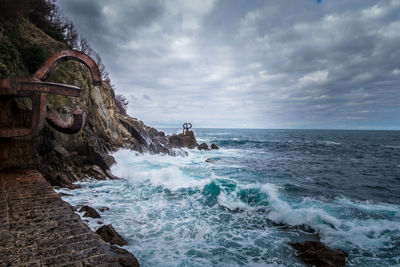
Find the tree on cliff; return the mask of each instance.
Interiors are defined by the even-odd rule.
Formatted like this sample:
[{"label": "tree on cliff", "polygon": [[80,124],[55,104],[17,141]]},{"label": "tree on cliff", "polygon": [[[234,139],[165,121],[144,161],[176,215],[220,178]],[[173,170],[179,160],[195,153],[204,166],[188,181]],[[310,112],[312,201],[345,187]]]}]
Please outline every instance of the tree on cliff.
[{"label": "tree on cliff", "polygon": [[124,95],[119,94],[115,96],[115,103],[117,107],[121,113],[121,114],[126,115],[127,115],[127,107],[129,103]]},{"label": "tree on cliff", "polygon": [[54,0],[0,0],[0,16],[3,20],[10,21],[14,21],[21,17],[29,19],[33,24],[42,30],[51,37],[58,41],[62,42],[70,48],[77,48],[78,34],[72,22],[61,13]]},{"label": "tree on cliff", "polygon": [[[115,91],[114,87],[111,83],[108,71],[103,63],[100,55],[95,51],[91,47],[85,38],[79,35],[73,23],[66,17],[65,17],[57,6],[55,0],[0,0],[0,23],[2,22],[14,24],[20,18],[26,18],[52,38],[63,43],[71,49],[75,49],[84,52],[94,59],[98,66],[103,80]],[[28,47],[20,47],[22,59],[25,67],[30,73],[35,72],[44,60],[49,56],[43,48],[39,46],[32,46]],[[125,115],[128,103],[129,103],[123,95],[116,95],[113,92],[113,97],[120,112]],[[2,61],[0,57],[0,63]],[[0,69],[1,74],[2,69]]]}]

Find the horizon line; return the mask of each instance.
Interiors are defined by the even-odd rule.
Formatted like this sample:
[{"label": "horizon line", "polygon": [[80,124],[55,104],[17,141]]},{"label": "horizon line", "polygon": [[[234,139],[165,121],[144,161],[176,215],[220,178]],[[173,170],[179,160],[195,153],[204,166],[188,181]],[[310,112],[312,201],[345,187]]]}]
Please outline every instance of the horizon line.
[{"label": "horizon line", "polygon": [[[357,128],[255,128],[235,127],[194,127],[191,129],[234,129],[255,130],[328,130],[349,131],[400,131],[400,128],[388,129],[380,129],[368,128],[363,129]],[[180,129],[183,127],[165,126],[150,126],[152,127],[158,129],[156,128],[173,129]]]}]

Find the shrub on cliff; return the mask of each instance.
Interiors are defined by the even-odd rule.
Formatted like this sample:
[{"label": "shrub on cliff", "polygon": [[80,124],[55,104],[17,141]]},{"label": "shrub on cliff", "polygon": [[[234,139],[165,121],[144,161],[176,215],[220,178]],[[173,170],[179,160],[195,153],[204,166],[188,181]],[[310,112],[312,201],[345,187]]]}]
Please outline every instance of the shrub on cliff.
[{"label": "shrub on cliff", "polygon": [[121,114],[126,115],[127,115],[127,107],[129,103],[125,96],[124,96],[120,94],[116,95],[114,99],[115,101],[116,106],[119,110]]},{"label": "shrub on cliff", "polygon": [[5,21],[14,21],[21,17],[29,19],[32,23],[43,31],[52,38],[65,44],[70,48],[77,48],[78,34],[72,22],[62,14],[56,5],[55,0],[0,0],[0,17]]},{"label": "shrub on cliff", "polygon": [[32,45],[27,47],[23,49],[22,54],[21,52],[23,62],[25,66],[28,70],[30,73],[34,73],[38,70],[41,65],[50,55],[46,49],[42,46],[35,44]]}]

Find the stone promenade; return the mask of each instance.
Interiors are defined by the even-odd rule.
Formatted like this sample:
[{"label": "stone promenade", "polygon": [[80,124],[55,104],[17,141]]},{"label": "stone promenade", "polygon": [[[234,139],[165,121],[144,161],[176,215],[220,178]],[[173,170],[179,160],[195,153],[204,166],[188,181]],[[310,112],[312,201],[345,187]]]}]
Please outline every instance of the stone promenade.
[{"label": "stone promenade", "polygon": [[110,251],[110,247],[83,223],[78,215],[74,213],[72,207],[58,196],[38,171],[29,170],[29,171],[0,172],[0,266],[121,266],[116,256]]}]

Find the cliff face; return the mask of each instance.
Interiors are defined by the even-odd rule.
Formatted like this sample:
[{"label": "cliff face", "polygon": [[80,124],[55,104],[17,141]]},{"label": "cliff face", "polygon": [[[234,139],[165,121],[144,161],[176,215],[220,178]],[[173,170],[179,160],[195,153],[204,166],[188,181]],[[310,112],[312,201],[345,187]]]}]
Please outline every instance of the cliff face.
[{"label": "cliff face", "polygon": [[[66,62],[59,65],[48,81],[56,82],[78,86],[82,89],[81,96],[76,98],[48,94],[48,107],[55,111],[59,117],[67,121],[71,121],[74,110],[78,108],[85,110],[87,117],[86,124],[79,133],[71,135],[61,133],[46,125],[40,133],[31,139],[0,139],[0,169],[15,168],[35,168],[40,170],[45,177],[51,184],[60,186],[73,187],[72,182],[82,179],[87,175],[99,179],[112,178],[109,168],[115,161],[108,153],[122,147],[128,148],[141,152],[176,154],[175,148],[187,144],[177,141],[176,136],[172,138],[134,118],[121,114],[115,103],[113,90],[105,82],[100,86],[92,86],[90,74],[86,67],[76,62]],[[27,20],[21,20],[18,24],[11,27],[0,23],[0,78],[11,76],[26,76],[40,66],[42,62],[38,63],[41,53],[43,60],[57,51],[68,49],[63,43],[58,42],[51,38]],[[31,102],[27,99],[1,96],[0,101],[0,127],[28,126],[31,110]],[[29,51],[42,51],[30,55]]]}]

